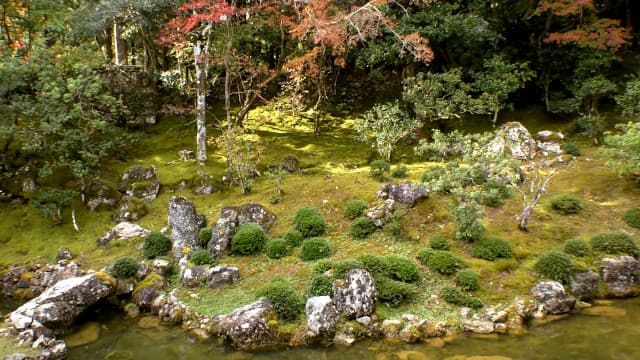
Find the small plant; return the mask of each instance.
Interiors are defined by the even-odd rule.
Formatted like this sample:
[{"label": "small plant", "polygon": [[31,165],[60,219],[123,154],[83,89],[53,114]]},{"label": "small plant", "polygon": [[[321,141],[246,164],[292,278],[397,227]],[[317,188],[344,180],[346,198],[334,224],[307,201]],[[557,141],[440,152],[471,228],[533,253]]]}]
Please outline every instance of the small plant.
[{"label": "small plant", "polygon": [[482,186],[486,192],[494,193],[498,195],[500,199],[507,199],[513,196],[512,188],[508,185],[501,181],[495,180],[489,180]]},{"label": "small plant", "polygon": [[420,271],[415,262],[405,257],[398,255],[390,255],[385,257],[386,263],[386,271],[394,278],[400,281],[407,282],[412,282],[420,279],[421,275]]},{"label": "small plant", "polygon": [[462,293],[459,289],[449,286],[444,286],[440,292],[440,296],[447,302],[454,305],[468,307],[476,309],[482,307],[483,305],[482,301],[479,299],[470,295]]},{"label": "small plant", "polygon": [[592,248],[599,251],[610,254],[616,254],[620,253],[627,254],[637,257],[640,252],[637,245],[631,236],[624,232],[620,231],[616,231],[614,232],[595,234],[590,240]]},{"label": "small plant", "polygon": [[345,218],[350,220],[354,220],[359,217],[363,216],[365,210],[367,210],[368,206],[364,201],[355,199],[357,200],[350,200],[347,204],[345,208],[344,213]]},{"label": "small plant", "polygon": [[143,245],[143,254],[145,257],[150,259],[155,258],[162,256],[167,255],[171,249],[172,245],[171,240],[163,233],[154,231],[148,234],[145,238]]},{"label": "small plant", "polygon": [[462,289],[468,291],[477,291],[480,287],[480,278],[478,274],[474,271],[470,269],[461,269],[456,272],[455,279],[458,286]]},{"label": "small plant", "polygon": [[582,208],[581,203],[579,198],[573,195],[564,194],[556,196],[551,199],[551,207],[560,213],[565,215],[578,213]]},{"label": "small plant", "polygon": [[307,238],[321,235],[326,229],[326,222],[322,218],[318,210],[314,208],[310,207],[303,207],[296,212],[294,219],[294,225],[295,229],[299,231],[305,239]]},{"label": "small plant", "polygon": [[122,257],[117,259],[113,265],[111,271],[114,276],[120,278],[130,278],[135,276],[137,272],[138,268],[138,264],[136,260],[132,257]]},{"label": "small plant", "polygon": [[600,144],[603,142],[604,124],[602,116],[588,114],[576,119],[571,123],[570,128],[570,133],[581,135],[593,139],[595,144]]},{"label": "small plant", "polygon": [[395,166],[391,172],[391,176],[394,178],[406,178],[408,173],[408,169],[406,165],[402,165],[400,164]]},{"label": "small plant", "polygon": [[231,255],[250,255],[255,254],[263,250],[267,242],[267,238],[260,226],[254,223],[244,223],[239,226],[237,232],[233,237],[231,243]]},{"label": "small plant", "polygon": [[456,239],[460,240],[471,241],[479,240],[484,232],[484,226],[479,221],[484,215],[483,209],[480,205],[473,202],[463,202],[457,206],[453,213],[454,220],[456,220],[459,224],[458,228],[456,231]]},{"label": "small plant", "polygon": [[201,228],[199,231],[198,238],[199,246],[203,248],[207,248],[207,246],[212,236],[212,229],[210,228]]},{"label": "small plant", "polygon": [[296,247],[302,244],[302,242],[304,239],[302,235],[299,231],[294,229],[290,229],[284,234],[283,238],[287,246],[291,248]]},{"label": "small plant", "polygon": [[495,192],[492,191],[488,192],[484,192],[480,194],[480,202],[484,205],[492,207],[500,207],[503,203],[501,197]]},{"label": "small plant", "polygon": [[493,261],[498,258],[509,258],[513,256],[513,252],[510,244],[508,241],[498,238],[491,238],[487,239],[483,239],[473,246],[472,253],[473,256],[479,258],[484,259],[489,261]]},{"label": "small plant", "polygon": [[418,290],[416,286],[382,276],[376,276],[374,279],[376,286],[376,292],[378,300],[389,304],[393,306],[396,306],[400,304],[404,301],[414,296]]},{"label": "small plant", "polygon": [[565,139],[563,143],[563,147],[565,152],[568,154],[576,156],[580,156],[581,154],[581,150],[579,146],[573,141],[568,139]]},{"label": "small plant", "polygon": [[312,237],[304,240],[301,247],[300,254],[300,258],[305,261],[310,261],[328,257],[331,255],[332,248],[328,239],[321,237]]},{"label": "small plant", "polygon": [[207,250],[203,249],[200,249],[195,251],[190,254],[189,258],[192,263],[196,265],[214,265],[215,261],[211,255]]},{"label": "small plant", "polygon": [[417,256],[418,260],[431,269],[436,271],[444,275],[453,275],[457,270],[467,267],[463,260],[448,251],[426,249],[420,251]]},{"label": "small plant", "polygon": [[385,173],[389,172],[390,170],[390,164],[387,162],[383,160],[375,160],[370,163],[370,176],[375,179],[379,181],[383,181],[385,177]]},{"label": "small plant", "polygon": [[307,299],[312,297],[319,296],[332,296],[332,286],[333,280],[329,276],[322,274],[314,274],[311,278],[306,291],[306,295],[305,295]]},{"label": "small plant", "polygon": [[445,251],[450,249],[449,243],[445,237],[437,235],[431,238],[429,243],[429,247],[434,250],[443,250]]},{"label": "small plant", "polygon": [[567,240],[564,244],[564,252],[571,255],[582,257],[586,256],[589,252],[589,245],[586,241],[579,239],[573,239]]},{"label": "small plant", "polygon": [[288,254],[289,248],[286,243],[285,239],[276,239],[271,241],[266,244],[266,254],[268,258],[273,259],[278,259],[283,257]]},{"label": "small plant", "polygon": [[351,224],[350,231],[350,235],[355,238],[362,239],[367,237],[376,231],[377,227],[370,218],[363,216],[354,220]]},{"label": "small plant", "polygon": [[630,226],[637,228],[640,228],[640,208],[633,208],[625,212],[624,217],[625,222]]},{"label": "small plant", "polygon": [[566,254],[561,252],[551,251],[542,256],[535,265],[535,269],[542,277],[557,281],[566,284],[570,283],[573,265],[570,257]]},{"label": "small plant", "polygon": [[297,319],[303,311],[304,306],[304,302],[302,298],[295,290],[292,284],[284,278],[279,277],[275,277],[266,285],[257,290],[257,297],[267,297],[273,305],[279,319],[287,321],[292,321]]}]

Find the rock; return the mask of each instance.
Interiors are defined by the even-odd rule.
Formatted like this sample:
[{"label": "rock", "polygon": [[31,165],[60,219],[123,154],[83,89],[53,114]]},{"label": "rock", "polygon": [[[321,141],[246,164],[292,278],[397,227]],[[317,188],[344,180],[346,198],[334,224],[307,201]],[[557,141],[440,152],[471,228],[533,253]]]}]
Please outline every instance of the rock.
[{"label": "rock", "polygon": [[501,126],[496,132],[494,139],[489,143],[488,147],[489,151],[500,154],[506,154],[515,159],[522,160],[532,159],[535,155],[536,143],[527,129],[520,122],[510,122]]},{"label": "rock", "polygon": [[395,209],[395,201],[391,199],[387,199],[383,204],[372,208],[367,211],[366,216],[371,219],[374,224],[378,227],[382,228],[386,223],[393,213]]},{"label": "rock", "polygon": [[298,170],[299,160],[294,156],[289,156],[284,159],[280,165],[281,169],[282,169],[290,173],[294,173]]},{"label": "rock", "polygon": [[193,266],[187,268],[182,272],[181,279],[182,284],[188,287],[196,287],[200,285],[206,281],[208,273],[206,268],[202,266]]},{"label": "rock", "polygon": [[170,294],[157,296],[151,304],[151,312],[158,315],[159,319],[163,323],[176,325],[181,323],[185,316],[193,316],[190,309],[174,295],[176,290],[173,290]]},{"label": "rock", "polygon": [[205,215],[201,214],[197,214],[196,217],[196,221],[198,229],[201,229],[206,227],[207,225],[207,220]]},{"label": "rock", "polygon": [[388,320],[384,320],[381,326],[381,330],[384,336],[388,338],[397,338],[403,326],[403,322],[401,320],[395,319],[386,319]]},{"label": "rock", "polygon": [[552,141],[537,141],[536,144],[537,148],[546,156],[550,154],[554,154],[558,155],[563,153],[560,143]]},{"label": "rock", "polygon": [[239,224],[238,218],[238,214],[235,210],[223,208],[221,212],[221,215],[212,229],[212,237],[208,244],[208,250],[216,258],[227,254],[230,246],[231,240]]},{"label": "rock", "polygon": [[570,290],[573,295],[578,298],[589,298],[596,295],[600,281],[599,275],[589,269],[587,272],[573,273],[570,285]]},{"label": "rock", "polygon": [[319,296],[315,297],[308,298],[305,308],[307,319],[307,325],[306,329],[308,334],[314,337],[316,336],[329,334],[332,332],[338,317],[336,309],[332,300],[329,296]]},{"label": "rock", "polygon": [[154,259],[152,263],[152,271],[159,275],[164,277],[167,276],[171,266],[171,264],[168,260],[160,259]]},{"label": "rock", "polygon": [[100,331],[100,324],[96,322],[88,322],[83,324],[81,328],[76,331],[71,335],[64,338],[64,340],[69,348],[72,348],[92,343],[98,340]]},{"label": "rock", "polygon": [[135,283],[133,280],[129,279],[117,279],[117,282],[116,287],[114,291],[114,295],[118,296],[127,294],[131,294],[135,288]]},{"label": "rock", "polygon": [[107,245],[111,240],[126,239],[137,237],[144,237],[150,233],[151,231],[140,226],[136,224],[128,222],[121,222],[115,226],[110,230],[102,237],[97,239],[97,244],[103,246]]},{"label": "rock", "polygon": [[349,271],[345,274],[343,279],[334,281],[332,288],[334,301],[337,311],[341,314],[351,318],[355,318],[365,316],[369,316],[373,314],[375,309],[376,296],[377,296],[375,283],[372,277],[366,270],[358,269],[354,269]]},{"label": "rock", "polygon": [[181,197],[174,196],[169,200],[168,211],[168,225],[171,230],[171,237],[173,240],[173,255],[175,259],[179,259],[183,257],[185,248],[192,249],[198,247],[198,238],[199,230],[197,213],[193,202]]},{"label": "rock", "polygon": [[619,308],[612,306],[595,306],[597,307],[592,307],[584,309],[581,312],[582,314],[592,316],[618,317],[624,317],[627,315],[627,311],[625,309]]},{"label": "rock", "polygon": [[153,303],[160,295],[166,286],[166,282],[165,278],[157,274],[153,273],[149,275],[135,287],[132,296],[132,302],[142,309],[147,309],[151,307]]},{"label": "rock", "polygon": [[147,202],[154,200],[158,195],[160,187],[160,183],[157,177],[155,167],[135,166],[125,171],[118,186],[118,190],[125,195],[139,198]]},{"label": "rock", "polygon": [[263,231],[268,231],[276,219],[276,216],[260,204],[254,203],[249,203],[243,205],[239,207],[226,207],[223,209],[231,209],[235,210],[238,214],[238,218],[239,224],[249,223],[253,223],[257,224],[262,227]]},{"label": "rock", "polygon": [[113,209],[123,195],[117,190],[115,186],[102,182],[97,181],[91,183],[87,188],[84,194],[85,203],[90,211],[107,210]]},{"label": "rock", "polygon": [[43,326],[55,330],[63,330],[72,324],[76,318],[80,314],[90,306],[107,297],[113,292],[116,282],[111,276],[105,273],[94,273],[83,276],[62,280],[46,290],[37,297],[24,304],[10,314],[9,319],[17,329],[23,329],[29,326]]},{"label": "rock", "polygon": [[178,151],[178,153],[177,154],[179,159],[183,161],[187,161],[193,159],[195,159],[195,155],[194,151],[186,149],[185,149]]},{"label": "rock", "polygon": [[355,319],[357,323],[358,323],[366,327],[370,326],[372,323],[372,318],[369,316],[363,316]]},{"label": "rock", "polygon": [[140,220],[143,217],[148,214],[148,210],[144,201],[138,198],[129,196],[122,197],[112,215],[112,220],[119,223],[124,222],[131,222]]},{"label": "rock", "polygon": [[489,334],[494,332],[494,322],[485,320],[466,320],[463,324],[464,331],[479,334]]},{"label": "rock", "polygon": [[575,305],[576,299],[568,294],[566,292],[562,284],[554,281],[542,281],[537,283],[532,287],[531,292],[533,296],[541,305],[544,311],[548,314],[556,315],[570,312]]},{"label": "rock", "polygon": [[240,272],[238,268],[225,265],[217,265],[208,269],[206,281],[209,288],[217,288],[223,285],[228,284],[232,284],[238,281],[240,277]]},{"label": "rock", "polygon": [[634,258],[630,256],[621,256],[616,258],[605,258],[601,260],[602,274],[602,279],[605,284],[605,288],[608,296],[617,297],[625,297],[634,295],[636,291],[633,286],[634,282],[638,279],[639,265],[638,261]]},{"label": "rock", "polygon": [[267,298],[262,298],[257,301],[234,310],[231,314],[222,318],[220,324],[221,333],[228,338],[234,348],[242,350],[265,350],[276,346],[278,342],[276,331],[270,328],[268,323],[270,319],[275,317],[273,306]]},{"label": "rock", "polygon": [[543,140],[548,140],[552,138],[554,134],[552,131],[546,130],[541,130],[543,131],[539,131],[536,135],[537,137],[542,139]]},{"label": "rock", "polygon": [[205,329],[199,328],[194,328],[189,331],[189,333],[194,339],[198,341],[203,342],[210,339],[210,335],[209,334]]},{"label": "rock", "polygon": [[36,190],[37,188],[36,184],[33,178],[25,178],[22,182],[22,192],[25,193],[32,192]]},{"label": "rock", "polygon": [[350,346],[354,344],[356,340],[353,336],[342,333],[340,333],[335,335],[332,341],[335,345],[337,345]]},{"label": "rock", "polygon": [[65,260],[69,260],[73,259],[73,255],[69,249],[65,247],[60,247],[58,250],[56,258],[56,261]]},{"label": "rock", "polygon": [[397,185],[390,183],[383,185],[377,193],[377,198],[384,200],[390,199],[395,201],[397,203],[411,207],[415,206],[418,201],[423,198],[427,198],[429,190],[423,186],[419,185],[409,181]]}]

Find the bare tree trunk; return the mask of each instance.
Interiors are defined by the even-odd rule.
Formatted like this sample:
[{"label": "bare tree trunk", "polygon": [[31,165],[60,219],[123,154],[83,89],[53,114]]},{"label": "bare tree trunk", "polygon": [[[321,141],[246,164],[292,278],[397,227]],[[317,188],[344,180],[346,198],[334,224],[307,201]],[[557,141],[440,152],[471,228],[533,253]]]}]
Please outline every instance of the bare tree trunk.
[{"label": "bare tree trunk", "polygon": [[197,95],[196,100],[196,112],[197,116],[196,121],[196,128],[197,133],[196,138],[196,159],[200,164],[204,164],[207,160],[206,133],[206,81],[207,77],[206,71],[206,67],[202,52],[201,42],[197,41],[193,48],[194,54],[194,62],[196,74]]},{"label": "bare tree trunk", "polygon": [[127,56],[126,43],[122,37],[121,30],[119,25],[116,20],[113,23],[113,35],[114,53],[115,65],[127,65]]},{"label": "bare tree trunk", "polygon": [[549,173],[545,175],[541,174],[540,170],[543,165],[543,160],[539,160],[539,162],[532,162],[528,165],[531,170],[527,177],[528,177],[523,184],[516,188],[521,195],[523,204],[523,209],[521,213],[519,224],[519,229],[523,231],[528,231],[528,223],[535,207],[538,203],[545,192],[549,181],[557,174],[558,170],[557,168],[552,169]]}]

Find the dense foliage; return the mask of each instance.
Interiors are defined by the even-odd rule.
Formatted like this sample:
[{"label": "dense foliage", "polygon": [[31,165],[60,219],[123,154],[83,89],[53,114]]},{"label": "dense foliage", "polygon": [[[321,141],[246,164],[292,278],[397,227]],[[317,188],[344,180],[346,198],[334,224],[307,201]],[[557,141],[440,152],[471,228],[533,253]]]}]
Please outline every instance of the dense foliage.
[{"label": "dense foliage", "polygon": [[449,251],[425,249],[420,251],[417,255],[418,260],[431,269],[436,271],[444,275],[452,275],[458,270],[466,267],[464,261]]},{"label": "dense foliage", "polygon": [[350,235],[355,238],[361,239],[366,238],[370,235],[376,231],[377,227],[370,218],[365,216],[361,216],[352,221],[350,229]]},{"label": "dense foliage", "polygon": [[267,238],[263,230],[259,225],[252,223],[246,223],[240,225],[231,242],[231,254],[236,255],[252,255],[262,251],[267,243]]},{"label": "dense foliage", "polygon": [[143,245],[143,254],[145,257],[150,259],[162,256],[167,255],[171,249],[172,245],[171,240],[164,234],[160,232],[151,232],[145,237]]},{"label": "dense foliage", "polygon": [[581,239],[570,239],[570,240],[565,241],[563,251],[568,254],[580,257],[584,257],[588,254],[590,249],[589,244],[585,241]]},{"label": "dense foliage", "polygon": [[582,210],[581,202],[579,198],[573,195],[564,194],[556,196],[551,199],[551,207],[558,212],[565,215],[577,213]]},{"label": "dense foliage", "polygon": [[136,260],[132,257],[122,257],[116,260],[112,266],[111,272],[115,276],[119,278],[130,278],[135,276],[137,272],[138,268],[138,264]]},{"label": "dense foliage", "polygon": [[296,212],[293,223],[296,230],[300,232],[304,238],[314,237],[321,235],[326,229],[327,225],[317,209],[310,207],[303,207]]},{"label": "dense foliage", "polygon": [[200,249],[193,251],[189,256],[189,260],[195,265],[215,265],[215,261],[211,254],[210,254],[208,250],[204,249]]},{"label": "dense foliage", "polygon": [[299,255],[301,259],[305,261],[309,261],[316,260],[328,257],[331,255],[332,249],[331,245],[328,239],[323,237],[314,237],[303,240],[301,247]]},{"label": "dense foliage", "polygon": [[640,228],[640,208],[632,208],[625,212],[624,217],[625,222],[630,226],[637,228]]},{"label": "dense foliage", "polygon": [[359,217],[363,216],[364,212],[368,207],[367,203],[361,200],[355,199],[347,202],[346,206],[344,210],[344,217],[350,220],[354,220]]},{"label": "dense foliage", "polygon": [[256,295],[259,297],[266,297],[272,303],[277,315],[280,320],[291,321],[295,320],[300,316],[304,309],[304,302],[301,296],[296,291],[292,284],[284,278],[278,277],[274,277],[269,283],[258,289]]},{"label": "dense foliage", "polygon": [[601,233],[597,234],[591,237],[590,242],[592,248],[599,251],[610,254],[627,254],[636,257],[640,254],[640,250],[634,239],[628,234],[622,231],[613,231],[615,232]]},{"label": "dense foliage", "polygon": [[571,258],[566,254],[561,252],[551,251],[541,256],[541,257],[535,265],[535,269],[542,277],[553,280],[558,281],[567,285],[571,280],[571,276],[573,268],[573,264]]},{"label": "dense foliage", "polygon": [[272,259],[278,259],[283,257],[287,255],[289,251],[289,247],[284,239],[275,239],[267,242],[265,252],[267,256]]},{"label": "dense foliage", "polygon": [[488,239],[483,239],[473,245],[472,251],[472,255],[475,257],[491,261],[497,260],[495,259],[499,258],[509,258],[513,256],[513,252],[511,246],[509,242],[503,239],[497,238],[486,238]]}]

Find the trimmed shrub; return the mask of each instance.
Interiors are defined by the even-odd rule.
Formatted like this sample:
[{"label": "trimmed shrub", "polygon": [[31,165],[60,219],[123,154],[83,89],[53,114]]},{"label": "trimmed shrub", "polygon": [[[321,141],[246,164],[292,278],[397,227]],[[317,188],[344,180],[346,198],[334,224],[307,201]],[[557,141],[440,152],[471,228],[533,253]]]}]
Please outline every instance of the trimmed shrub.
[{"label": "trimmed shrub", "polygon": [[462,289],[468,291],[477,291],[480,287],[480,278],[478,274],[474,271],[470,269],[461,269],[456,272],[455,279],[458,286]]},{"label": "trimmed shrub", "polygon": [[386,274],[388,270],[388,265],[384,257],[376,255],[371,254],[367,254],[361,256],[356,259],[361,262],[364,266],[367,271],[372,274]]},{"label": "trimmed shrub", "polygon": [[513,256],[511,245],[508,241],[498,238],[490,238],[481,240],[473,246],[472,251],[472,256],[486,260],[493,261],[498,258],[509,258]]},{"label": "trimmed shrub", "polygon": [[351,224],[350,231],[350,235],[355,238],[362,239],[367,237],[376,231],[377,227],[370,218],[363,216],[355,219]]},{"label": "trimmed shrub", "polygon": [[624,217],[625,222],[630,226],[637,228],[640,228],[640,208],[634,208],[625,212]]},{"label": "trimmed shrub", "polygon": [[475,309],[479,308],[483,306],[483,304],[481,300],[475,297],[465,294],[458,289],[454,287],[449,286],[445,286],[440,290],[440,294],[443,299],[447,302],[454,305],[460,306],[464,306],[469,307]]},{"label": "trimmed shrub", "polygon": [[199,246],[203,248],[207,248],[207,246],[212,236],[212,229],[210,228],[200,228],[198,236],[198,240]]},{"label": "trimmed shrub", "polygon": [[293,221],[294,225],[299,222],[303,218],[316,216],[320,217],[321,216],[319,210],[313,207],[307,206],[306,206],[297,210],[294,216],[294,220]]},{"label": "trimmed shrub", "polygon": [[364,264],[360,261],[353,259],[349,259],[347,260],[341,261],[334,264],[333,268],[334,272],[334,278],[343,278],[346,273],[347,272],[354,269],[365,269]]},{"label": "trimmed shrub", "polygon": [[394,178],[406,178],[408,173],[408,169],[406,165],[396,165],[392,171],[391,172],[391,176]]},{"label": "trimmed shrub", "polygon": [[297,211],[294,220],[294,227],[302,234],[303,238],[307,238],[321,235],[325,230],[327,225],[320,215],[317,209],[310,207],[303,207]]},{"label": "trimmed shrub", "polygon": [[582,257],[586,256],[589,252],[589,246],[587,242],[583,240],[579,239],[574,239],[568,240],[564,243],[564,252],[575,256]]},{"label": "trimmed shrub", "polygon": [[344,213],[345,218],[350,220],[354,220],[359,217],[363,216],[364,212],[368,207],[367,203],[361,200],[356,199],[354,200],[350,200],[347,204],[345,208]]},{"label": "trimmed shrub", "polygon": [[304,302],[302,298],[295,290],[291,283],[285,279],[280,277],[275,277],[268,284],[258,289],[257,294],[258,297],[265,297],[270,300],[273,305],[279,319],[287,321],[296,320],[304,310]]},{"label": "trimmed shrub", "polygon": [[535,269],[542,277],[568,284],[570,282],[573,265],[570,257],[566,254],[561,252],[552,251],[543,255],[534,266]]},{"label": "trimmed shrub", "polygon": [[330,243],[327,238],[319,237],[312,237],[304,240],[301,247],[300,254],[300,258],[305,261],[310,261],[328,257],[330,256],[332,251]]},{"label": "trimmed shrub", "polygon": [[326,272],[334,269],[335,264],[333,261],[326,259],[321,259],[314,264],[312,268],[312,275],[317,275],[326,273]]},{"label": "trimmed shrub", "polygon": [[551,199],[551,207],[558,212],[565,215],[578,213],[582,208],[580,199],[577,196],[564,194],[556,196]]},{"label": "trimmed shrub", "polygon": [[311,278],[306,291],[306,295],[305,295],[307,299],[312,297],[319,296],[332,296],[332,285],[333,281],[330,277],[323,274],[314,274]]},{"label": "trimmed shrub", "polygon": [[421,279],[421,274],[419,269],[415,262],[405,257],[398,255],[390,255],[385,257],[387,272],[395,279],[405,282],[412,282]]},{"label": "trimmed shrub", "polygon": [[271,241],[267,242],[265,251],[268,258],[273,259],[278,259],[283,257],[287,255],[289,249],[284,239],[276,239]]},{"label": "trimmed shrub", "polygon": [[302,242],[304,238],[300,232],[300,231],[294,229],[290,229],[284,234],[283,238],[285,242],[288,247],[296,247],[302,244]]},{"label": "trimmed shrub", "polygon": [[446,251],[450,249],[450,247],[448,241],[445,237],[441,236],[438,235],[431,238],[429,243],[429,247],[434,250],[442,250]]},{"label": "trimmed shrub", "polygon": [[375,179],[379,181],[383,181],[385,173],[389,172],[390,170],[390,164],[387,162],[383,160],[375,160],[370,163],[370,176]]},{"label": "trimmed shrub", "polygon": [[378,300],[389,304],[393,306],[396,306],[400,304],[404,301],[414,296],[418,292],[417,286],[394,280],[384,276],[376,276],[374,279],[376,286],[376,292]]},{"label": "trimmed shrub", "polygon": [[122,257],[116,260],[112,266],[111,272],[115,277],[122,278],[128,278],[133,277],[137,274],[138,265],[137,261],[132,257]]},{"label": "trimmed shrub", "polygon": [[244,223],[239,226],[237,232],[233,237],[231,243],[231,255],[250,255],[255,254],[263,250],[267,242],[267,238],[260,226],[254,223]]},{"label": "trimmed shrub", "polygon": [[620,253],[627,254],[637,257],[639,254],[639,250],[633,238],[625,232],[619,231],[612,232],[596,234],[589,240],[593,249],[606,253],[612,254],[616,254]]},{"label": "trimmed shrub", "polygon": [[214,259],[208,251],[204,249],[200,249],[195,251],[190,254],[189,258],[192,263],[196,265],[212,265],[216,264]]},{"label": "trimmed shrub", "polygon": [[563,142],[563,147],[565,152],[568,154],[576,156],[580,156],[581,154],[581,150],[579,146],[573,141],[566,138]]},{"label": "trimmed shrub", "polygon": [[150,259],[155,258],[162,256],[167,255],[171,249],[172,245],[171,240],[164,234],[160,232],[155,231],[148,234],[145,238],[143,245],[143,254],[145,257]]},{"label": "trimmed shrub", "polygon": [[453,275],[457,270],[467,267],[463,260],[448,251],[426,249],[420,251],[417,256],[418,260],[431,269],[436,271],[444,275]]}]

